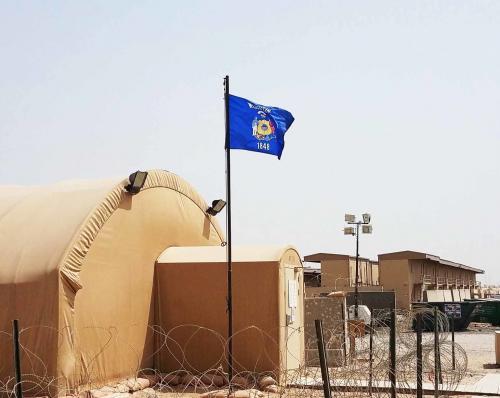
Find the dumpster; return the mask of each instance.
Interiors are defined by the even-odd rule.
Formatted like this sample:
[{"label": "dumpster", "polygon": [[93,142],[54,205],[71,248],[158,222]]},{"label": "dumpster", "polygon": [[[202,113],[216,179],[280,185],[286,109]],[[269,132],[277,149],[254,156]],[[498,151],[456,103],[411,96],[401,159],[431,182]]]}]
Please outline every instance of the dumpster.
[{"label": "dumpster", "polygon": [[471,317],[471,321],[474,322],[489,323],[493,326],[500,326],[500,299],[481,299],[477,300],[473,300],[479,302]]},{"label": "dumpster", "polygon": [[[437,307],[439,311],[448,315],[448,317],[453,316],[454,320],[455,330],[460,331],[467,329],[471,321],[471,316],[479,302],[478,300],[468,300],[461,302],[420,302],[411,304],[413,309],[424,308],[431,308]],[[434,331],[434,320],[432,316],[426,316],[423,320],[423,331]],[[454,313],[449,313],[451,308]],[[415,329],[415,321],[413,326]]]}]

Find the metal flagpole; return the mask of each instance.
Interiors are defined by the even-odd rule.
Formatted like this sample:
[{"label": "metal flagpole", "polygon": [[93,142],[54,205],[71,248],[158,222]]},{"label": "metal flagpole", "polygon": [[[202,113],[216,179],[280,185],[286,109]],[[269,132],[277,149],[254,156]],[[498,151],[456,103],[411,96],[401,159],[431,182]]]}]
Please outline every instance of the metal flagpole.
[{"label": "metal flagpole", "polygon": [[355,319],[358,319],[358,315],[359,293],[359,228],[360,224],[358,221],[356,224],[356,257],[355,278],[355,291],[354,296],[355,306],[354,311],[355,309]]},{"label": "metal flagpole", "polygon": [[226,248],[227,252],[227,301],[228,323],[228,370],[229,382],[230,384],[233,376],[233,362],[232,339],[233,332],[232,327],[232,247],[231,224],[231,193],[230,162],[230,127],[229,104],[229,76],[226,75],[224,79],[224,90],[225,112],[225,140],[226,162],[226,199],[227,203],[226,212],[227,218],[226,222],[227,242]]},{"label": "metal flagpole", "polygon": [[14,354],[15,376],[16,381],[15,388],[15,398],[23,398],[21,371],[20,357],[19,330],[18,320],[14,318],[13,323],[13,340]]}]

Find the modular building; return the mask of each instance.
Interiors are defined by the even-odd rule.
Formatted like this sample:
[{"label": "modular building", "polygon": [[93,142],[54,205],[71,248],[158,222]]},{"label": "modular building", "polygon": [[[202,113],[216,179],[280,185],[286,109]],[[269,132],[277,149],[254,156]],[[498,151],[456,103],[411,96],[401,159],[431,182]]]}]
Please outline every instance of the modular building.
[{"label": "modular building", "polygon": [[394,290],[396,295],[396,307],[408,310],[413,302],[432,302],[461,301],[472,298],[475,290],[481,285],[476,280],[476,275],[484,273],[481,269],[443,259],[438,256],[414,251],[401,251],[379,255],[380,284],[387,290]]},{"label": "modular building", "polygon": [[[306,271],[320,279],[317,285],[334,290],[350,290],[355,286],[356,274],[356,257],[341,254],[327,253],[317,253],[303,257],[305,262],[314,263],[321,263],[319,274],[315,268]],[[358,257],[358,286],[379,286],[379,273],[378,262],[362,257]],[[312,277],[308,278],[311,282]]]},{"label": "modular building", "polygon": [[[281,372],[296,370],[303,364],[304,342],[303,269],[299,254],[293,247],[237,246],[232,248],[232,296],[233,318],[233,354],[235,371],[273,372],[277,376],[282,376]],[[226,247],[172,247],[164,251],[157,261],[158,299],[158,321],[164,330],[177,329],[168,337],[176,342],[171,349],[161,351],[159,366],[163,371],[176,371],[182,359],[189,365],[189,371],[205,371],[217,368],[227,348],[217,336],[227,336],[228,325],[227,308],[227,276]],[[194,332],[198,334],[196,339],[191,338]],[[183,351],[176,350],[179,346],[185,347]]]}]

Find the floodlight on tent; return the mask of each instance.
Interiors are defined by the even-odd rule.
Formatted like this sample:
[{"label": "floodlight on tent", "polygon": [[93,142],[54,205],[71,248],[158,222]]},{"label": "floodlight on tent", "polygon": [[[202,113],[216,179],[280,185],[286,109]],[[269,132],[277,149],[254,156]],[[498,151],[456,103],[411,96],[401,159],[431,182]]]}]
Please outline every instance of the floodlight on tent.
[{"label": "floodlight on tent", "polygon": [[345,222],[349,222],[354,223],[356,219],[355,216],[356,215],[349,214],[345,214]]},{"label": "floodlight on tent", "polygon": [[207,209],[207,213],[213,216],[217,215],[226,205],[226,203],[224,200],[220,199],[212,201],[212,206],[211,206]]},{"label": "floodlight on tent", "polygon": [[363,221],[366,224],[370,223],[371,217],[372,216],[368,213],[366,213],[362,215]]},{"label": "floodlight on tent", "polygon": [[355,231],[353,227],[345,227],[344,230],[344,235],[355,235]]},{"label": "floodlight on tent", "polygon": [[371,234],[372,232],[372,226],[370,225],[363,225],[362,228],[362,233],[367,234]]},{"label": "floodlight on tent", "polygon": [[136,171],[129,176],[129,183],[125,188],[130,194],[134,195],[140,192],[144,185],[148,174],[148,172],[138,171]]}]

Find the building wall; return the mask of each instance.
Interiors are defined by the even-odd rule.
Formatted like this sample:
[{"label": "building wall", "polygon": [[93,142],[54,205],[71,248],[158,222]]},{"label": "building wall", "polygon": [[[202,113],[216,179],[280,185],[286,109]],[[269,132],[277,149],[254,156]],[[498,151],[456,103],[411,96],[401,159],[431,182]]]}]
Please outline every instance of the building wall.
[{"label": "building wall", "polygon": [[[338,290],[344,290],[349,287],[351,282],[351,278],[349,268],[349,264],[348,257],[344,259],[332,260],[325,260],[321,262],[321,286],[335,288]],[[352,283],[354,283],[354,277],[352,277]]]},{"label": "building wall", "polygon": [[305,307],[304,332],[305,330],[306,366],[319,366],[319,359],[317,345],[315,325],[315,319],[321,319],[322,321],[324,338],[327,349],[328,366],[339,366],[343,365],[344,359],[344,354],[346,330],[346,326],[345,319],[347,319],[345,301],[345,296],[339,297],[309,297],[304,300]]},{"label": "building wall", "polygon": [[[381,291],[375,292],[359,291],[358,294],[359,305],[366,305],[376,316],[382,310],[390,310],[394,308],[395,296],[394,291]],[[355,304],[354,296],[354,292],[348,292],[346,298],[347,305],[348,307]]]},{"label": "building wall", "polygon": [[[366,261],[359,259],[358,264],[358,268],[360,285],[361,283],[362,285],[365,280],[366,282]],[[355,259],[350,258],[349,261],[349,267],[350,279],[351,287],[355,285],[356,276],[355,278],[356,272],[356,263]]]},{"label": "building wall", "polygon": [[[158,323],[177,344],[173,343],[159,353],[159,370],[166,372],[180,370],[179,360],[183,354],[193,368],[189,371],[205,371],[219,366],[221,358],[224,358],[224,345],[227,338],[227,312],[226,293],[227,269],[225,263],[216,263],[170,264],[157,264],[156,268],[158,285]],[[233,263],[232,279],[233,283],[233,351],[236,371],[248,370],[273,371],[279,367],[279,308],[279,262],[267,263]],[[184,353],[180,352],[178,347],[184,347]],[[257,329],[249,328],[254,325],[265,333]],[[221,335],[222,339],[217,338],[217,334]],[[179,325],[196,325],[192,327]]]},{"label": "building wall", "polygon": [[[304,353],[303,326],[303,277],[300,258],[295,251],[289,250],[283,256],[282,261],[256,262],[233,262],[232,280],[233,290],[233,348],[234,366],[236,371],[276,372],[293,369],[302,366]],[[163,372],[179,370],[181,366],[179,361],[185,356],[187,371],[200,372],[225,366],[225,344],[227,337],[227,263],[158,263],[156,267],[158,297],[157,322],[169,335],[168,346],[159,351],[157,369]],[[293,278],[296,282],[296,305],[291,303],[290,282]],[[183,353],[178,349],[183,346]]]},{"label": "building wall", "polygon": [[448,285],[455,285],[458,279],[459,284],[463,283],[467,285],[470,284],[472,285],[476,283],[476,274],[475,272],[446,265],[437,263],[429,260],[410,260],[412,279],[413,283],[421,283],[423,278],[424,277],[433,284]]},{"label": "building wall", "polygon": [[380,284],[379,277],[379,264],[377,263],[372,263],[372,273],[373,285],[377,286]]},{"label": "building wall", "polygon": [[[378,264],[374,263],[368,259],[361,258],[358,260],[359,278],[360,285],[369,286],[379,285],[378,274]],[[351,286],[355,286],[356,272],[356,259],[351,257],[349,260],[349,265]]]},{"label": "building wall", "polygon": [[[330,287],[337,290],[346,290],[355,285],[356,271],[356,263],[355,258],[346,258],[331,260],[323,260],[321,263],[321,286],[326,287]],[[378,264],[372,262],[366,259],[360,258],[359,261],[359,281],[361,286],[375,286],[379,285],[379,277]]]},{"label": "building wall", "polygon": [[[390,261],[408,261],[409,279],[409,302],[432,301],[461,301],[455,298],[457,294],[453,295],[453,289],[462,288],[470,292],[476,283],[476,273],[471,271],[462,269],[439,263],[435,261],[423,259],[415,260],[382,260],[384,264]],[[384,279],[384,289],[389,287],[385,285],[391,282]]]},{"label": "building wall", "polygon": [[394,290],[396,297],[396,308],[406,309],[410,309],[411,294],[410,285],[410,266],[408,260],[385,260],[379,260],[379,270],[380,284],[383,286],[384,290]]}]

